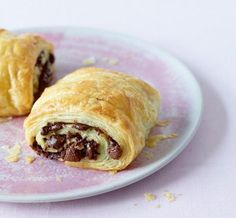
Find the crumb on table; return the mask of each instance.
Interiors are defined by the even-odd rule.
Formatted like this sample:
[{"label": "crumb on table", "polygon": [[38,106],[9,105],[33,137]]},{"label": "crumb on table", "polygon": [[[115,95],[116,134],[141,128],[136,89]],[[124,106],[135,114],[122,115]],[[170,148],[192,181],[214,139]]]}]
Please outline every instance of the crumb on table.
[{"label": "crumb on table", "polygon": [[148,202],[156,200],[157,197],[155,196],[157,195],[147,192],[145,193],[144,194],[145,200]]},{"label": "crumb on table", "polygon": [[174,202],[176,200],[176,196],[172,193],[168,191],[167,191],[165,192],[164,193],[164,198],[169,202]]}]

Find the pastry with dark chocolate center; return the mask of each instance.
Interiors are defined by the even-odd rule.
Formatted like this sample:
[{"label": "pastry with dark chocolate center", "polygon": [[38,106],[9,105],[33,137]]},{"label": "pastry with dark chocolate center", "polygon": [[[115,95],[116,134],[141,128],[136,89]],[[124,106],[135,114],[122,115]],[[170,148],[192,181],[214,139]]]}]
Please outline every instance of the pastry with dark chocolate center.
[{"label": "pastry with dark chocolate center", "polygon": [[[39,154],[48,158],[57,160],[66,161],[70,161],[77,162],[84,158],[91,160],[95,160],[99,157],[100,153],[101,147],[105,147],[106,152],[110,158],[118,160],[122,154],[122,150],[118,143],[109,136],[102,130],[85,124],[79,123],[68,123],[56,122],[54,123],[49,123],[43,127],[39,135],[37,135],[33,144],[32,147]],[[42,147],[42,143],[44,144]]]},{"label": "pastry with dark chocolate center", "polygon": [[46,87],[51,83],[54,72],[54,63],[55,61],[53,45],[41,36],[34,34],[23,34],[17,35],[6,30],[0,28],[0,117],[11,116],[19,116],[28,114],[31,110],[33,104],[39,97]]},{"label": "pastry with dark chocolate center", "polygon": [[135,77],[122,73],[99,68],[89,67],[91,68],[83,68],[65,76],[54,85],[46,89],[34,105],[29,116],[26,119],[24,125],[27,141],[33,148],[38,153],[51,159],[62,161],[69,166],[92,169],[117,171],[125,169],[142,151],[148,138],[151,128],[157,124],[157,119],[159,108],[159,93],[147,83]]}]

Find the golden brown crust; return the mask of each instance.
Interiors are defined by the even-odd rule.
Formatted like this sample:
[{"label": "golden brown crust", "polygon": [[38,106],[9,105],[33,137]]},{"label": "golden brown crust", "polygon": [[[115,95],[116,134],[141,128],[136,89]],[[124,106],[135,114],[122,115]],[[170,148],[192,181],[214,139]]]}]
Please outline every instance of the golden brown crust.
[{"label": "golden brown crust", "polygon": [[151,128],[155,125],[159,109],[159,93],[149,85],[143,81],[125,74],[98,68],[83,68],[68,75],[49,88],[47,88],[39,99],[35,103],[30,114],[25,121],[24,125],[27,142],[32,145],[35,137],[48,122],[77,122],[82,123],[99,128],[105,132],[115,140],[121,147],[123,151],[121,158],[118,160],[105,160],[101,162],[86,160],[78,162],[67,162],[66,165],[104,170],[121,170],[128,166],[142,150]]},{"label": "golden brown crust", "polygon": [[36,60],[42,50],[47,50],[52,53],[53,52],[53,48],[52,44],[46,41],[42,37],[32,34],[24,34],[16,36],[4,29],[0,29],[0,94],[0,116],[8,116],[23,115],[29,113],[32,106],[33,100],[33,80],[34,68]]}]

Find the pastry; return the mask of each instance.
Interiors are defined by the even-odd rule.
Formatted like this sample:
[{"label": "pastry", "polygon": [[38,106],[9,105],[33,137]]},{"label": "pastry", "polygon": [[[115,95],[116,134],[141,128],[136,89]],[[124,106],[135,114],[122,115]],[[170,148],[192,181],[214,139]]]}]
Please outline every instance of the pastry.
[{"label": "pastry", "polygon": [[68,165],[76,167],[104,170],[121,170],[127,167],[137,156],[141,152],[145,145],[145,141],[148,137],[151,128],[156,125],[160,100],[158,91],[157,91],[145,82],[132,76],[122,73],[91,67],[80,69],[66,76],[60,80],[54,85],[46,89],[34,105],[31,112],[24,122],[26,140],[37,153],[48,158],[63,161]]},{"label": "pastry", "polygon": [[52,44],[48,42],[41,37],[33,34],[22,34],[17,36],[3,29],[0,29],[0,117],[24,115],[30,112],[34,100],[38,98],[44,89],[52,80],[53,68],[53,64],[55,60],[53,53],[53,48]]}]

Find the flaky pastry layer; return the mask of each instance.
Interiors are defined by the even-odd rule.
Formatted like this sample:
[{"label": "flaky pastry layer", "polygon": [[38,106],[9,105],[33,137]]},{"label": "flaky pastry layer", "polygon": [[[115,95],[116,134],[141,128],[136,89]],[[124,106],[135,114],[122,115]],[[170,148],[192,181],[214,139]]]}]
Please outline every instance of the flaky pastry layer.
[{"label": "flaky pastry layer", "polygon": [[[109,153],[109,149],[104,149],[103,146],[108,146],[109,142],[104,142],[98,150],[97,158],[91,159],[86,156],[78,161],[65,161],[67,165],[84,168],[89,168],[103,170],[121,170],[127,167],[137,156],[141,152],[145,145],[145,141],[148,137],[151,128],[155,126],[158,115],[160,103],[160,97],[158,92],[147,83],[130,75],[103,69],[90,67],[92,68],[82,68],[66,76],[60,80],[54,85],[46,89],[40,98],[35,103],[30,114],[25,121],[24,125],[26,140],[32,146],[36,143],[42,151],[50,151],[50,145],[58,145],[53,137],[58,138],[69,146],[74,143],[72,139],[68,142],[68,135],[74,137],[77,133],[70,130],[65,131],[64,128],[72,128],[77,123],[83,124],[96,129],[100,130],[105,138],[111,139],[120,146],[122,153],[118,158],[113,158]],[[96,141],[96,136],[92,134],[99,134],[91,131],[89,133],[91,138]],[[80,135],[88,141],[88,133],[84,133],[80,132]],[[82,149],[79,140],[74,145],[74,148]],[[57,123],[61,123],[62,127],[56,128]],[[82,147],[87,149],[90,145],[82,145]],[[48,132],[51,134],[53,139],[49,139]],[[60,135],[65,135],[63,140]],[[39,135],[45,135],[45,139]],[[73,134],[67,133],[72,131]],[[93,142],[85,142],[90,144]]]},{"label": "flaky pastry layer", "polygon": [[[52,44],[48,42],[41,37],[37,35],[33,34],[22,34],[17,36],[3,29],[0,29],[0,117],[9,116],[14,116],[23,115],[29,113],[32,106],[34,100],[34,96],[39,85],[38,82],[40,75],[38,68],[36,67],[37,61],[40,55],[44,51],[44,56],[48,56],[49,59],[49,54],[53,54],[53,48]],[[53,67],[50,65],[49,70],[52,70]]]}]

